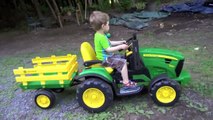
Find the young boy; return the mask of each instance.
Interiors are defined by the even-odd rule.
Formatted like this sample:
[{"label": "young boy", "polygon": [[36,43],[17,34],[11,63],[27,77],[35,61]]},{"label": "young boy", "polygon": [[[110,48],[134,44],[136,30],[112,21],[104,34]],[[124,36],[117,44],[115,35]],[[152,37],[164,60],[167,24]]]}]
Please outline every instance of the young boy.
[{"label": "young boy", "polygon": [[139,88],[136,84],[136,83],[129,80],[128,75],[128,71],[127,66],[126,59],[122,58],[120,55],[116,55],[111,52],[114,52],[120,50],[124,50],[128,48],[128,45],[124,43],[126,43],[126,41],[110,41],[105,34],[106,33],[109,31],[109,16],[105,13],[98,11],[94,11],[90,16],[90,23],[92,27],[96,32],[94,36],[94,38],[95,50],[97,59],[102,60],[104,65],[106,65],[116,69],[120,72],[123,80],[123,85],[125,86],[121,88],[121,92],[124,92],[138,89]]}]

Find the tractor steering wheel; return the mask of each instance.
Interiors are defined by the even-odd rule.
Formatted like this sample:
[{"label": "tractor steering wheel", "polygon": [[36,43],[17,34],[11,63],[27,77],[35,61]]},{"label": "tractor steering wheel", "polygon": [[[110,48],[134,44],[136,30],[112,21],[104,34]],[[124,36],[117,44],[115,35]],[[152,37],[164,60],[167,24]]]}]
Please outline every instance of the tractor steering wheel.
[{"label": "tractor steering wheel", "polygon": [[132,45],[132,41],[135,40],[136,40],[136,33],[134,33],[132,37],[127,40],[126,39],[126,43],[129,45],[127,46],[130,46]]},{"label": "tractor steering wheel", "polygon": [[127,45],[129,46],[127,50],[126,51],[126,56],[128,56],[132,54],[133,50],[133,40],[136,40],[136,34],[134,33],[132,37],[127,40],[126,41]]}]

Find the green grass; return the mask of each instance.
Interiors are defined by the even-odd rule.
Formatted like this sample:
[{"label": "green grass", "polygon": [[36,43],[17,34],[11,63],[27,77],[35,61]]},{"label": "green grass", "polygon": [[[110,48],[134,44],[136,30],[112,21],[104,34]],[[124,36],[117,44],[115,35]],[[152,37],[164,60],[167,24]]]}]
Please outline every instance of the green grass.
[{"label": "green grass", "polygon": [[187,107],[195,109],[199,111],[204,112],[208,111],[209,108],[207,108],[209,107],[199,102],[197,102],[193,101],[186,96],[184,95],[183,94],[180,98],[180,100],[184,101],[188,104],[186,104]]}]

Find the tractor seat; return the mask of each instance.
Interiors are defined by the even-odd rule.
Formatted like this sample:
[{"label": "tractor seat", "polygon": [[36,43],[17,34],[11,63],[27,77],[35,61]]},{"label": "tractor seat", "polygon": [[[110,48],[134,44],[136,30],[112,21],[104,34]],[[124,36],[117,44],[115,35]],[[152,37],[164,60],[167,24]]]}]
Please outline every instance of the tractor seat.
[{"label": "tractor seat", "polygon": [[[94,50],[90,44],[91,43],[85,42],[84,41],[81,45],[81,54],[84,62],[84,66],[87,67],[103,67],[101,64],[103,62],[101,61],[96,58],[96,55]],[[106,71],[109,73],[112,73],[113,72],[113,68],[109,67],[104,67]]]}]

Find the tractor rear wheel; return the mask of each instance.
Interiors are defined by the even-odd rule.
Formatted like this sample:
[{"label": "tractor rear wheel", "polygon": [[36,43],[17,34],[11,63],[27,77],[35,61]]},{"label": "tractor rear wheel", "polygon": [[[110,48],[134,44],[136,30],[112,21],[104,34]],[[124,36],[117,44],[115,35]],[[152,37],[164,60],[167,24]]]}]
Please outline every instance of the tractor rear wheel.
[{"label": "tractor rear wheel", "polygon": [[78,86],[77,91],[77,100],[82,107],[86,110],[90,112],[101,112],[103,111],[112,103],[113,99],[113,92],[111,86],[102,80],[97,78],[88,78],[90,79],[86,79],[83,83]]},{"label": "tractor rear wheel", "polygon": [[179,99],[181,91],[179,83],[173,80],[167,79],[160,81],[154,84],[150,91],[150,95],[153,100],[157,105],[164,106],[171,106],[175,104]]}]

